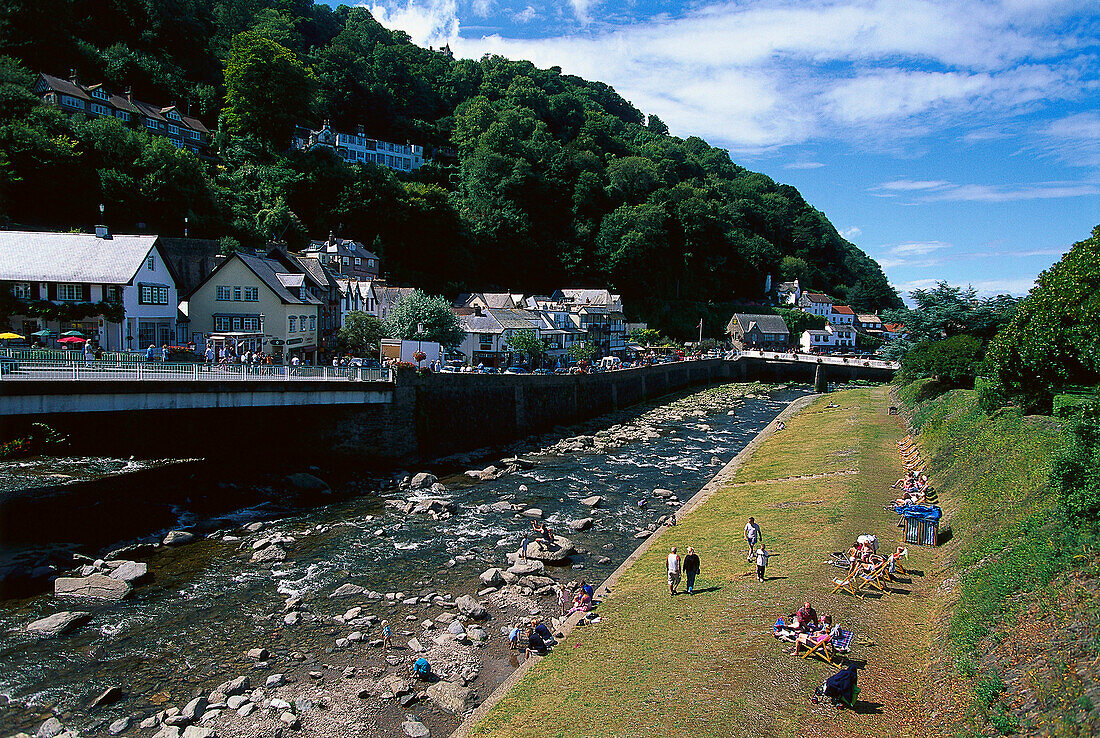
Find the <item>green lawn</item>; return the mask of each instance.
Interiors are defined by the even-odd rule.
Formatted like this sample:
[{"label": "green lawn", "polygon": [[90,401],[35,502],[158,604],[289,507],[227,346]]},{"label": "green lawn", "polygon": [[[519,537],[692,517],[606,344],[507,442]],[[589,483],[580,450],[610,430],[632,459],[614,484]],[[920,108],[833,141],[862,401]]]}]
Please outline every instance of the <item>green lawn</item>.
[{"label": "green lawn", "polygon": [[[600,609],[602,623],[577,629],[555,651],[530,670],[469,734],[512,738],[705,736],[904,736],[921,734],[920,684],[927,661],[931,583],[920,577],[881,598],[860,600],[827,592],[836,569],[822,564],[831,551],[843,551],[860,532],[875,532],[885,548],[901,539],[893,515],[882,510],[891,484],[902,467],[894,443],[903,433],[899,419],[888,415],[886,387],[848,390],[823,397],[787,423],[787,428],[765,442],[728,485],[670,529],[621,577]],[[826,664],[789,656],[770,633],[776,615],[792,613],[806,598],[858,633],[851,657],[867,664],[861,671],[862,703],[858,712],[811,704],[810,694],[834,669]],[[665,558],[671,545],[697,548],[703,569],[695,596],[670,597],[663,577]],[[742,531],[748,515],[755,516],[775,557],[763,585],[744,557]],[[745,485],[740,482],[858,468],[859,475]],[[916,570],[930,570],[931,551],[914,550],[909,564]]]}]

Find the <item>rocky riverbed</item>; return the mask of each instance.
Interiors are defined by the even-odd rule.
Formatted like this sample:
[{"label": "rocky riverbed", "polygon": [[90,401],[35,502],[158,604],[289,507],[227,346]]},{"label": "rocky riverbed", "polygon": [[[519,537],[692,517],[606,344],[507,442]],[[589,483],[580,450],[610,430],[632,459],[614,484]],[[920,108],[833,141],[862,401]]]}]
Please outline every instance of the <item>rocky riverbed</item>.
[{"label": "rocky riverbed", "polygon": [[[352,470],[318,470],[253,483],[266,497],[226,471],[225,497],[247,499],[250,505],[201,516],[180,500],[177,523],[122,546],[71,546],[47,593],[0,602],[0,735],[135,735],[194,738],[297,734],[323,736],[446,735],[517,666],[522,655],[510,650],[504,635],[513,623],[539,616],[554,630],[559,590],[584,580],[597,584],[802,390],[725,384],[660,404],[638,407],[504,449],[491,456],[456,456],[423,469],[396,472],[382,483]],[[430,680],[413,679],[408,669],[421,656],[432,665]],[[538,544],[531,522],[553,529],[555,544]],[[531,539],[526,563],[516,556],[525,531]],[[306,508],[279,504],[282,496],[312,501]],[[382,643],[383,620],[392,632],[391,644]]]}]

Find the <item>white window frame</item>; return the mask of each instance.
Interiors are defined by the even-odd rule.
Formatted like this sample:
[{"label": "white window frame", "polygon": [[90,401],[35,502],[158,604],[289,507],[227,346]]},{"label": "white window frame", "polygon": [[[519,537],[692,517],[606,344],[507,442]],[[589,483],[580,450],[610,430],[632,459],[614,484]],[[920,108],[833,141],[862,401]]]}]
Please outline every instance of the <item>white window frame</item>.
[{"label": "white window frame", "polygon": [[297,320],[297,316],[291,315],[288,318],[288,333],[293,333],[297,332],[296,326]]},{"label": "white window frame", "polygon": [[83,288],[82,284],[76,283],[59,283],[57,287],[57,300],[63,302],[79,302],[83,300]]},{"label": "white window frame", "polygon": [[258,302],[258,288],[246,286],[243,289],[243,301],[252,302]]},{"label": "white window frame", "polygon": [[17,282],[12,285],[12,293],[15,298],[20,299],[31,299],[32,287],[31,282]]}]

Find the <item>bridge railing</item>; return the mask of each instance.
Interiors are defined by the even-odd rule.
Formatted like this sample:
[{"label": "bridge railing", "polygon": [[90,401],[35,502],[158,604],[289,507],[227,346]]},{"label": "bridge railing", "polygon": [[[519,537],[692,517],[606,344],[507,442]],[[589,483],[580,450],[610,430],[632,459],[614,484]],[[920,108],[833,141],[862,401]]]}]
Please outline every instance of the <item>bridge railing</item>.
[{"label": "bridge railing", "polygon": [[207,366],[199,363],[179,362],[84,361],[69,359],[19,359],[0,355],[0,381],[197,381],[392,381],[391,370],[359,367],[248,365],[231,364]]},{"label": "bridge railing", "polygon": [[729,360],[736,360],[742,358],[758,358],[773,361],[785,361],[794,363],[825,364],[840,366],[860,367],[882,369],[896,370],[901,366],[896,362],[859,356],[851,357],[843,357],[824,354],[808,354],[785,351],[751,349],[742,351],[731,351],[727,353],[725,358]]}]

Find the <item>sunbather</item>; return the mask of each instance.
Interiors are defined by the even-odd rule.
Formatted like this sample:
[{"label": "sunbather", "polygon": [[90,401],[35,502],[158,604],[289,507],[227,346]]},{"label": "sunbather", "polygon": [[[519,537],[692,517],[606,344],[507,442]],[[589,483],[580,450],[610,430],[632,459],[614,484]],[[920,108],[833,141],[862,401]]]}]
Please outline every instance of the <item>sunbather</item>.
[{"label": "sunbather", "polygon": [[792,655],[798,655],[802,647],[809,648],[830,640],[834,637],[839,635],[840,630],[839,626],[833,626],[831,616],[825,615],[822,621],[822,628],[815,634],[805,633],[799,635],[796,641],[794,650],[789,653]]},{"label": "sunbather", "polygon": [[575,596],[573,602],[573,606],[567,614],[572,614],[578,612],[588,612],[591,608],[591,597],[586,591],[582,589]]}]

